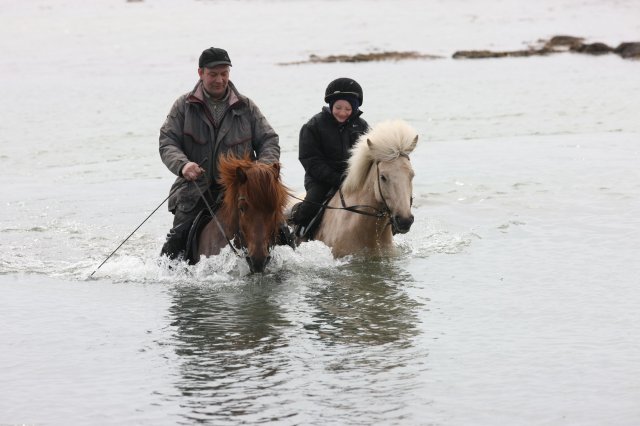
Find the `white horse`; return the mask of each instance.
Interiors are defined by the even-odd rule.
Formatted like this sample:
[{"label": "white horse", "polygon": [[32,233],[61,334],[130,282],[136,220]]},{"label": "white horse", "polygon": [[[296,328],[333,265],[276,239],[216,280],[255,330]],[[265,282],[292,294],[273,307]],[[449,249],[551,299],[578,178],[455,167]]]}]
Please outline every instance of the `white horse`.
[{"label": "white horse", "polygon": [[418,139],[418,133],[404,121],[396,120],[379,123],[359,138],[352,150],[346,177],[340,189],[331,199],[313,237],[331,247],[334,257],[340,257],[366,250],[379,254],[387,253],[393,246],[393,233],[407,233],[415,220],[411,211],[412,199],[412,182],[414,175],[409,156],[416,146]]}]

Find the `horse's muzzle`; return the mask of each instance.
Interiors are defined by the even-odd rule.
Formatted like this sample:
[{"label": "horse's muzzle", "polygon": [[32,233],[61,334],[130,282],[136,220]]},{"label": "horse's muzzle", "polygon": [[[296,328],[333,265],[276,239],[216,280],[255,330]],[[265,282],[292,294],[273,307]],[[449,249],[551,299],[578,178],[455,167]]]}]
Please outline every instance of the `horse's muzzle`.
[{"label": "horse's muzzle", "polygon": [[246,260],[249,266],[251,273],[262,273],[265,269],[271,258],[271,256],[262,257],[258,258],[253,258],[249,256],[246,256]]},{"label": "horse's muzzle", "polygon": [[407,217],[402,217],[395,215],[397,216],[393,216],[391,221],[394,233],[399,233],[403,234],[409,231],[414,221],[414,217],[415,216],[411,215]]}]

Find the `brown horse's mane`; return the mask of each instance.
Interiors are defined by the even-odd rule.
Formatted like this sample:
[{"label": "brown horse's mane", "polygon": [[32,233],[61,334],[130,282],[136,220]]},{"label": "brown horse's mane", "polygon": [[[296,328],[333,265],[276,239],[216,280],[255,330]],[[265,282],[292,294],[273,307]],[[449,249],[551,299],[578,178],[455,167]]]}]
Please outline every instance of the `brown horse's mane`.
[{"label": "brown horse's mane", "polygon": [[[241,158],[229,154],[219,157],[219,177],[218,181],[224,189],[224,196],[221,214],[228,218],[235,214],[241,185],[246,185],[247,189],[243,195],[247,203],[251,206],[270,210],[274,212],[276,223],[284,222],[284,209],[291,191],[282,183],[280,175],[280,164],[267,164],[251,160],[248,154]],[[237,179],[238,169],[242,169],[246,178],[246,182],[242,183]]]}]

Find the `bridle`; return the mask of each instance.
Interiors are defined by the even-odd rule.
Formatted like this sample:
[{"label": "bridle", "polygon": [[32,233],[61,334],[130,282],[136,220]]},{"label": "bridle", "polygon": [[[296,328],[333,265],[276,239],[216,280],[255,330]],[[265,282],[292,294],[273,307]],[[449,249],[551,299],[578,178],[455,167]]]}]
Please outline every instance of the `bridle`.
[{"label": "bridle", "polygon": [[[389,220],[385,227],[391,224],[394,234],[398,231],[396,225],[392,219],[391,211],[383,194],[380,182],[381,178],[380,177],[379,165],[380,161],[376,161],[376,168],[378,191],[382,200],[383,209],[379,209],[373,206],[365,205],[359,205],[347,206],[345,202],[341,188],[338,189],[342,206],[343,207],[335,207],[325,206],[325,208],[334,209],[340,209],[363,215],[375,217],[379,219],[387,216]],[[376,212],[374,213],[367,211],[361,210],[361,208],[368,208]],[[408,154],[404,153],[400,153],[399,156],[409,158]],[[413,202],[413,195],[410,198],[410,207]]]},{"label": "bridle", "polygon": [[[381,191],[380,180],[379,165],[378,167],[379,162],[376,162],[376,167],[378,190],[381,196],[383,202],[384,208],[380,209],[376,207],[368,205],[357,205],[347,206],[344,197],[341,187],[338,190],[342,207],[337,207],[325,206],[326,208],[331,209],[346,210],[354,213],[378,218],[379,219],[386,217],[390,217],[390,210],[386,201]],[[363,208],[370,209],[375,212],[360,210]]]},{"label": "bridle", "polygon": [[[232,239],[237,241],[244,252],[246,253],[246,248],[242,247],[246,244],[246,239],[242,230],[240,226],[237,232]],[[270,242],[269,247],[269,251],[276,245],[275,234]],[[246,201],[246,196],[239,194],[237,198],[238,205],[241,201]],[[233,245],[230,240],[228,240],[229,244],[237,255],[240,256],[240,255]],[[223,228],[220,227],[221,233]]]}]

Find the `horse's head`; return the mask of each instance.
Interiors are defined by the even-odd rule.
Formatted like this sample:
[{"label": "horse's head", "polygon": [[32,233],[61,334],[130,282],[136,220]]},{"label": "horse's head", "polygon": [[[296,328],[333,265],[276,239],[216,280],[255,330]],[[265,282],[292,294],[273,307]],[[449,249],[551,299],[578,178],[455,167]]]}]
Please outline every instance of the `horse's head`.
[{"label": "horse's head", "polygon": [[409,231],[414,221],[414,217],[411,210],[412,204],[412,181],[414,176],[414,172],[408,156],[402,155],[391,161],[381,161],[376,163],[377,173],[377,182],[375,190],[376,199],[383,204],[388,211],[391,224],[395,233],[405,233]]},{"label": "horse's head", "polygon": [[246,259],[252,272],[263,272],[270,259],[270,249],[274,245],[279,227],[284,221],[283,211],[289,193],[280,180],[280,163],[268,164],[252,161],[246,157],[242,159],[236,159],[232,162],[220,167],[221,182],[225,188],[224,208],[229,214],[234,216],[235,234],[238,242],[246,251]]},{"label": "horse's head", "polygon": [[354,147],[352,155],[349,161],[349,172],[343,186],[344,191],[356,192],[366,185],[372,177],[377,177],[373,182],[375,198],[388,212],[394,233],[405,233],[409,231],[414,221],[414,217],[411,211],[414,172],[408,155],[416,148],[418,136],[415,130],[404,121],[397,120],[393,121],[382,122],[363,135]]}]

